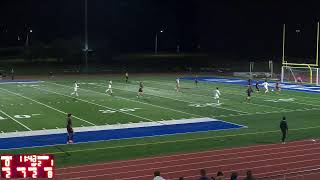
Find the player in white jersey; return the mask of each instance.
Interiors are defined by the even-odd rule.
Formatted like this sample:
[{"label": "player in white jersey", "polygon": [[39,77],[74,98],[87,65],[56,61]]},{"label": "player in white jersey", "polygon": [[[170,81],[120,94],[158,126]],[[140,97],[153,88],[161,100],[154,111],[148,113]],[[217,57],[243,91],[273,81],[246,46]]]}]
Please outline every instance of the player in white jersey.
[{"label": "player in white jersey", "polygon": [[270,92],[269,91],[268,87],[269,85],[269,84],[266,80],[262,85],[264,86],[265,92],[266,93]]},{"label": "player in white jersey", "polygon": [[78,96],[78,90],[79,86],[76,80],[74,83],[74,92],[71,93],[71,95],[76,94],[74,95]]},{"label": "player in white jersey", "polygon": [[109,91],[111,96],[113,92],[112,91],[112,81],[110,79],[107,90],[106,91],[107,94]]},{"label": "player in white jersey", "polygon": [[176,80],[176,91],[179,92],[180,88],[180,79],[178,77]]},{"label": "player in white jersey", "polygon": [[213,94],[214,92],[214,99],[216,99],[218,104],[220,104],[220,98],[221,94],[218,87],[217,86],[216,90],[214,90]]}]

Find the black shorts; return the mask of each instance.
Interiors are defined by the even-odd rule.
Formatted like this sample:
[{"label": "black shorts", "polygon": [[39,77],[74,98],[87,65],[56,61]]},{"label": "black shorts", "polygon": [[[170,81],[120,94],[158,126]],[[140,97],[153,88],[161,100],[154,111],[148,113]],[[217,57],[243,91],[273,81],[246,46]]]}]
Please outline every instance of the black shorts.
[{"label": "black shorts", "polygon": [[143,92],[143,89],[141,88],[139,88],[138,92]]}]

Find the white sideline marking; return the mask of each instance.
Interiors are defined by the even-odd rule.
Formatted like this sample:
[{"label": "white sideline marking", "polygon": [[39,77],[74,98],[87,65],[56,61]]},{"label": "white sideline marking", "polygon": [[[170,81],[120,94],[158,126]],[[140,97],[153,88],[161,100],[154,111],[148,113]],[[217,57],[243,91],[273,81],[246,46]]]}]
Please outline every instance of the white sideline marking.
[{"label": "white sideline marking", "polygon": [[[2,90],[10,93],[21,97],[37,103],[42,105],[46,107],[54,110],[61,113],[66,114],[68,113],[65,112],[60,110],[53,107],[49,106],[45,104],[30,98],[14,92],[1,88],[0,89]],[[95,126],[95,124],[85,120],[74,115],[73,116],[74,118],[85,122],[87,123]]]},{"label": "white sideline marking", "polygon": [[[76,132],[84,132],[97,131],[106,130],[125,129],[136,128],[147,127],[151,127],[167,125],[171,125],[188,124],[192,123],[209,122],[213,122],[217,121],[224,122],[230,124],[232,124],[243,127],[247,127],[245,126],[236,124],[215,119],[207,118],[198,118],[196,119],[186,119],[180,120],[162,121],[158,121],[162,124],[160,124],[157,122],[144,122],[136,123],[120,124],[120,123],[113,125],[105,125],[90,127],[86,127],[82,125],[81,126],[83,127],[78,127],[74,128],[75,133]],[[17,134],[18,133],[7,133],[4,135],[0,137],[0,139],[3,138],[19,137],[32,136],[44,135],[55,134],[62,134],[66,133],[66,129],[47,129],[43,128],[43,130],[38,130],[30,132],[25,132]]]},{"label": "white sideline marking", "polygon": [[25,128],[30,131],[32,131],[32,129],[31,129],[27,126],[17,120],[4,112],[5,111],[0,110],[0,112],[8,117],[12,120],[19,124]]}]

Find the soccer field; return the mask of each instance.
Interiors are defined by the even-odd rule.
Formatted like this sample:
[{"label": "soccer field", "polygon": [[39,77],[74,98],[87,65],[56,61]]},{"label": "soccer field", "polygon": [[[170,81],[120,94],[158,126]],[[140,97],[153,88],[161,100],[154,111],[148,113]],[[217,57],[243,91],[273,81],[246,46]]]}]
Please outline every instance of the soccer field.
[{"label": "soccer field", "polygon": [[[279,123],[283,115],[287,117],[289,128],[289,140],[294,140],[319,137],[320,124],[319,113],[320,107],[319,94],[284,90],[279,94],[272,92],[264,95],[263,90],[259,93],[254,93],[251,103],[245,103],[246,92],[246,86],[239,84],[231,84],[215,82],[200,81],[197,88],[192,80],[181,79],[181,92],[175,92],[175,77],[170,75],[156,76],[132,76],[129,83],[124,82],[123,77],[115,76],[88,78],[53,80],[34,82],[4,83],[0,85],[0,131],[3,136],[15,137],[16,134],[25,135],[40,132],[51,135],[60,132],[65,132],[66,118],[66,113],[73,113],[73,126],[77,129],[91,130],[98,127],[120,127],[124,126],[129,127],[136,124],[143,126],[149,123],[161,125],[181,119],[182,124],[187,124],[197,119],[207,119],[223,123],[219,129],[205,129],[202,124],[197,131],[179,131],[170,133],[156,134],[141,136],[128,135],[124,138],[118,137],[92,143],[83,143],[71,145],[58,145],[47,147],[30,148],[26,149],[4,150],[0,153],[32,153],[54,153],[61,160],[57,160],[59,166],[64,166],[72,164],[121,159],[178,152],[230,147],[254,144],[276,142],[280,141]],[[217,104],[213,97],[213,91],[217,86],[221,92],[221,104]],[[145,97],[136,98],[140,80],[144,83]],[[113,95],[109,96],[104,92],[107,88],[109,79],[113,81]],[[73,92],[73,83],[76,79],[79,84],[79,97],[70,94]],[[237,128],[227,126],[237,124]],[[89,157],[83,157],[85,153]]]}]

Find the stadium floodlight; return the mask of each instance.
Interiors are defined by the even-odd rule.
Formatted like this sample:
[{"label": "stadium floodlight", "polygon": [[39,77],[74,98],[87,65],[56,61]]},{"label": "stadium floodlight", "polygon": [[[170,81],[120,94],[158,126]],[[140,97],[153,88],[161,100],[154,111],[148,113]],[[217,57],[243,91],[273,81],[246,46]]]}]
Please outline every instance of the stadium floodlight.
[{"label": "stadium floodlight", "polygon": [[29,32],[32,33],[33,31],[34,30],[30,29]]}]

